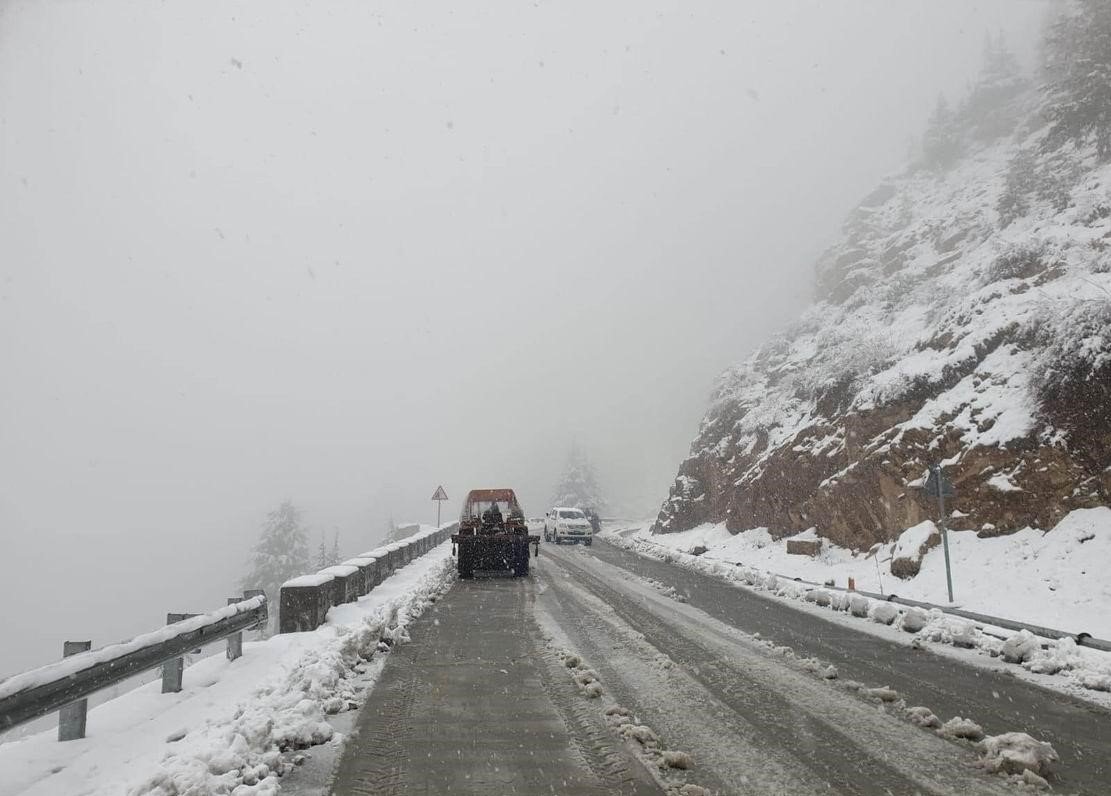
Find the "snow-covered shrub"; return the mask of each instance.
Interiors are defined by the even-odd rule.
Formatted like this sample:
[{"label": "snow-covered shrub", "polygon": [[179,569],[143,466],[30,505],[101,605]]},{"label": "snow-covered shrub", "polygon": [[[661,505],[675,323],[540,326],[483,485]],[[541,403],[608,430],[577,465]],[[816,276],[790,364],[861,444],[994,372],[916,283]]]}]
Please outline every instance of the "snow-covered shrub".
[{"label": "snow-covered shrub", "polygon": [[[856,392],[860,378],[879,372],[889,365],[896,352],[888,336],[878,333],[873,324],[862,321],[838,327],[817,343],[818,348],[805,369],[796,375],[797,387],[806,398],[828,398],[832,392],[845,391],[849,397]],[[848,401],[837,402],[847,405]]]},{"label": "snow-covered shrub", "polygon": [[1091,300],[1064,307],[1045,308],[1033,321],[1034,338],[1041,348],[1031,375],[1031,384],[1037,396],[1043,400],[1062,387],[1075,382],[1087,380],[1094,373],[1111,365],[1111,298],[1104,300]]},{"label": "snow-covered shrub", "polygon": [[1022,279],[1031,277],[1043,271],[1047,266],[1046,259],[1047,255],[1046,248],[1041,242],[1024,242],[1008,248],[984,268],[982,276],[985,285],[1009,279]]},{"label": "snow-covered shrub", "polygon": [[1111,32],[1111,6],[1103,0],[1077,0],[1056,17],[1045,38],[1045,72],[1047,79],[1045,113],[1051,123],[1044,142],[1047,148],[1057,148],[1069,143],[1082,147],[1093,140],[1100,160],[1111,160],[1111,78],[1111,51],[1106,45]]}]

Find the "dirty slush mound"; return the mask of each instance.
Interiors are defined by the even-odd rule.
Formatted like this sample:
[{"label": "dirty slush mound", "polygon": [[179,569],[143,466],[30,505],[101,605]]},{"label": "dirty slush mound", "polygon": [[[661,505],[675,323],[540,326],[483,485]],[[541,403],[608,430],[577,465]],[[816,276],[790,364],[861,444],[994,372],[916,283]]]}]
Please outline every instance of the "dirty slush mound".
[{"label": "dirty slush mound", "polygon": [[942,461],[958,492],[952,526],[989,535],[1007,534],[1027,526],[1051,528],[1070,510],[1108,504],[1111,482],[1111,167],[1088,146],[1047,149],[1037,91],[1025,85],[1003,101],[1000,117],[1012,120],[1008,130],[985,133],[968,119],[952,121],[962,152],[944,164],[923,162],[884,183],[849,215],[842,238],[817,263],[816,301],[789,330],[719,378],[709,411],[652,530],[658,533],[682,531],[707,522],[724,522],[732,532],[763,526],[782,537],[813,527],[839,545],[863,550],[937,514],[922,488],[927,465]]}]

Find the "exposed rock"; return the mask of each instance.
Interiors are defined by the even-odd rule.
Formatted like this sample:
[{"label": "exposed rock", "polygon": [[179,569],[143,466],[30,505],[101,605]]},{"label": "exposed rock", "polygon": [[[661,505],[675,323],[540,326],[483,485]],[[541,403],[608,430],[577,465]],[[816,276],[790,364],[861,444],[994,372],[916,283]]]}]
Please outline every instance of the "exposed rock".
[{"label": "exposed rock", "polygon": [[788,554],[803,555],[812,557],[816,557],[821,551],[821,545],[820,540],[803,540],[789,539],[786,543],[786,550]]},{"label": "exposed rock", "polygon": [[[932,523],[924,523],[905,531],[900,537],[896,551],[891,560],[890,570],[893,575],[902,579],[912,578],[919,573],[923,559],[928,551],[941,543],[940,533],[933,527]],[[928,533],[914,533],[919,528],[933,529]],[[906,539],[910,534],[915,534],[912,539]]]}]

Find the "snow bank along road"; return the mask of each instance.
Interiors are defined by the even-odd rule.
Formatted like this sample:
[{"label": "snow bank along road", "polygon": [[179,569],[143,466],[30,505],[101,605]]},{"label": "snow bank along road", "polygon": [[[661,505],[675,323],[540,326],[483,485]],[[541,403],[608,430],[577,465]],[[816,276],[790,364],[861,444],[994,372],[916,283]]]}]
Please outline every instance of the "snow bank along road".
[{"label": "snow bank along road", "polygon": [[[667,564],[649,561],[603,544],[592,549],[545,546],[530,578],[462,581],[412,627],[413,642],[396,649],[359,717],[332,781],[332,794],[470,793],[873,794],[1014,793],[1014,785],[981,770],[972,746],[940,738],[883,701],[892,692],[861,693],[842,684],[851,678],[871,687],[891,686],[911,705],[925,705],[944,719],[958,715],[975,719],[990,734],[1023,731],[1054,744],[1062,758],[1055,792],[1107,793],[1106,749],[1111,748],[1111,714],[1006,676],[848,630],[782,604]],[[805,664],[809,654],[836,666],[841,677],[827,680],[830,670]],[[769,644],[768,639],[795,648],[793,657]],[[690,594],[689,601],[675,600],[669,586]]]}]

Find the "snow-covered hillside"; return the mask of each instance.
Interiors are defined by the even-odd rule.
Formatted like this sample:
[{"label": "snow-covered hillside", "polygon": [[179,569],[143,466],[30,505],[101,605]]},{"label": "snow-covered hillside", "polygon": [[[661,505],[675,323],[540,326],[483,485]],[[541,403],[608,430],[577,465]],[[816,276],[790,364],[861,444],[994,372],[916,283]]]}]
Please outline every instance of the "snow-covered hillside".
[{"label": "snow-covered hillside", "polygon": [[724,523],[733,532],[764,526],[780,538],[812,527],[846,547],[865,549],[937,514],[921,488],[928,464],[942,463],[957,487],[955,526],[989,536],[1031,527],[1051,528],[1071,510],[1108,504],[1111,482],[1111,167],[1094,140],[1053,138],[1046,89],[1005,74],[1007,58],[1000,53],[956,111],[938,108],[922,159],[878,187],[846,220],[843,237],[817,264],[817,300],[787,332],[723,375],[703,424],[655,525],[656,532],[679,532],[707,522]]}]

